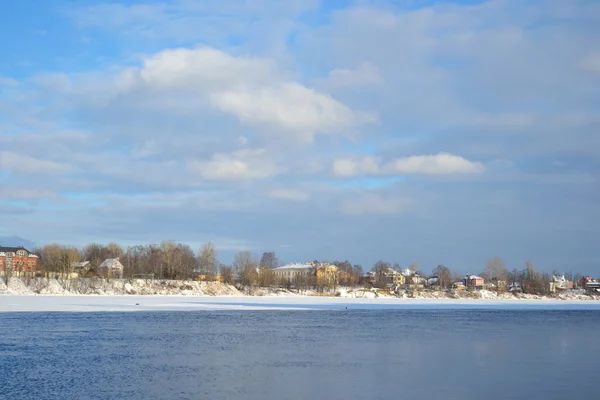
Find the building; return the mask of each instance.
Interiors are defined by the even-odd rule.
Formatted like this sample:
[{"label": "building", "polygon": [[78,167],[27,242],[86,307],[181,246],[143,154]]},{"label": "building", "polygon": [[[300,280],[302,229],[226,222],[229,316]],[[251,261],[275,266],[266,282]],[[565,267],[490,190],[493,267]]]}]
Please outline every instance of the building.
[{"label": "building", "polygon": [[507,283],[505,280],[499,279],[496,277],[492,277],[485,286],[489,290],[494,290],[499,292],[503,292],[507,290]]},{"label": "building", "polygon": [[82,261],[80,262],[75,262],[71,263],[71,267],[73,271],[79,274],[79,276],[83,276],[84,275],[89,271],[91,267],[91,263],[88,261]]},{"label": "building", "polygon": [[427,286],[430,287],[435,287],[440,286],[440,280],[438,276],[436,275],[432,275],[427,281]]},{"label": "building", "polygon": [[474,288],[480,290],[484,288],[485,282],[483,278],[475,275],[469,274],[463,278],[463,285],[468,288]]},{"label": "building", "polygon": [[316,285],[319,287],[323,287],[336,288],[339,282],[339,274],[338,267],[332,264],[319,263],[316,267]]},{"label": "building", "polygon": [[316,275],[316,269],[313,263],[293,263],[272,269],[273,272],[278,279],[282,282],[290,284],[297,280],[297,279],[308,278]]},{"label": "building", "polygon": [[28,250],[22,247],[6,247],[0,246],[0,270],[3,271],[30,272],[34,272],[37,270],[38,256],[32,253]]},{"label": "building", "polygon": [[512,293],[519,293],[523,292],[520,282],[513,282],[513,283],[509,285],[507,290]]},{"label": "building", "polygon": [[98,276],[108,278],[122,278],[123,274],[124,266],[120,262],[120,258],[114,258],[110,259],[106,259],[98,268]]},{"label": "building", "polygon": [[339,271],[336,265],[326,263],[312,262],[310,263],[291,263],[271,270],[280,283],[285,284],[290,284],[299,283],[319,286],[336,287],[339,281]]},{"label": "building", "polygon": [[558,291],[564,291],[573,289],[573,282],[566,279],[564,275],[553,275],[551,280],[549,283],[549,290],[552,294]]},{"label": "building", "polygon": [[404,283],[405,289],[410,290],[419,290],[424,288],[427,283],[427,279],[424,277],[417,271],[410,270],[408,267],[401,272],[401,274],[404,278]]},{"label": "building", "polygon": [[600,292],[600,281],[592,278],[593,277],[587,276],[582,279],[582,285],[586,290],[594,292]]},{"label": "building", "polygon": [[367,281],[373,285],[376,285],[378,282],[382,284],[385,283],[386,288],[394,288],[405,285],[406,280],[405,276],[401,273],[392,269],[393,268],[388,268],[384,271],[380,271],[378,277],[378,273],[374,271],[370,271],[365,274],[364,277]]}]

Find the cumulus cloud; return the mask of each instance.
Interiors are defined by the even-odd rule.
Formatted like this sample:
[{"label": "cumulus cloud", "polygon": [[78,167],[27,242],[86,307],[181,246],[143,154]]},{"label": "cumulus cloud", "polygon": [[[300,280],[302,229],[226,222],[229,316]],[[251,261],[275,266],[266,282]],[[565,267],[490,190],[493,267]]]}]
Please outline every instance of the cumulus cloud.
[{"label": "cumulus cloud", "polygon": [[333,171],[335,176],[343,177],[410,174],[423,175],[439,175],[473,173],[479,173],[485,171],[485,166],[479,162],[473,162],[459,156],[448,154],[440,153],[435,155],[428,155],[412,156],[394,159],[386,163],[382,163],[381,159],[376,157],[365,157],[361,159],[341,158],[334,160],[333,165]]},{"label": "cumulus cloud", "polygon": [[286,79],[278,70],[273,61],[265,58],[237,57],[213,48],[203,48],[166,50],[156,54],[144,60],[143,67],[138,70],[130,68],[125,71],[117,78],[118,86],[123,90],[128,92],[146,89],[156,90],[164,94],[182,92],[186,93],[185,99],[189,100],[189,95],[195,95],[199,99],[205,99],[216,109],[236,117],[243,123],[281,130],[295,135],[305,141],[311,141],[316,133],[338,133],[362,123],[371,122],[373,118],[362,112],[357,113],[329,95],[307,87],[298,82]]},{"label": "cumulus cloud", "polygon": [[243,88],[215,93],[211,97],[213,104],[223,111],[233,114],[245,122],[268,125],[295,132],[303,139],[311,141],[315,133],[324,133],[335,132],[354,125],[361,120],[348,108],[327,95],[305,87],[297,83],[287,82],[275,86],[260,88]]},{"label": "cumulus cloud", "polygon": [[188,162],[188,168],[191,172],[200,174],[204,178],[208,180],[221,181],[229,181],[252,180],[272,178],[282,172],[281,168],[276,165],[273,161],[266,156],[264,149],[245,149],[230,153],[219,153],[214,155],[211,160],[207,161],[192,160]]}]

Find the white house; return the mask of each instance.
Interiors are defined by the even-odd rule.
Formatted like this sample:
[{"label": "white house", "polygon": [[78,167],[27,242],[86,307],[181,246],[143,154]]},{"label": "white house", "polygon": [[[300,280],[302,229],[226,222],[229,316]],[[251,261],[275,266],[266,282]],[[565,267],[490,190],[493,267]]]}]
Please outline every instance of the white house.
[{"label": "white house", "polygon": [[313,275],[315,270],[312,263],[293,263],[283,266],[279,267],[272,270],[277,277],[283,280],[287,280],[288,283],[291,283],[296,277],[305,276],[307,277]]},{"label": "white house", "polygon": [[100,277],[113,278],[122,278],[124,266],[120,262],[119,258],[114,258],[110,259],[106,259],[98,268],[97,272]]}]

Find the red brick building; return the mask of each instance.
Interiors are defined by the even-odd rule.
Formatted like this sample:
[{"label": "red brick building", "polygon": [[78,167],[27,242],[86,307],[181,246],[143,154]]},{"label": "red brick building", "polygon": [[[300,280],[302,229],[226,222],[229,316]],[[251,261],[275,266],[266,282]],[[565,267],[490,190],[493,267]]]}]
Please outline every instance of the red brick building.
[{"label": "red brick building", "polygon": [[469,288],[473,288],[481,290],[484,286],[485,282],[483,278],[475,275],[466,275],[463,279],[463,285]]},{"label": "red brick building", "polygon": [[22,247],[6,247],[0,246],[0,270],[5,271],[7,270],[25,272],[35,272],[37,268],[38,256],[34,254]]}]

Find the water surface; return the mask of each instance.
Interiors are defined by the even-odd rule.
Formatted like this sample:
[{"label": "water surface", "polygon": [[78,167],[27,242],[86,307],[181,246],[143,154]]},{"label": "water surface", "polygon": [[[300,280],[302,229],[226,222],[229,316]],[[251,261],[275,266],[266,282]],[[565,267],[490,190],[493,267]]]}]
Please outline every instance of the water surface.
[{"label": "water surface", "polygon": [[0,314],[0,398],[13,399],[373,399],[393,398],[414,399],[561,399],[594,398],[599,395],[597,377],[600,373],[600,311],[396,310],[350,310],[346,311],[211,311],[189,312],[83,313],[18,313]]}]

